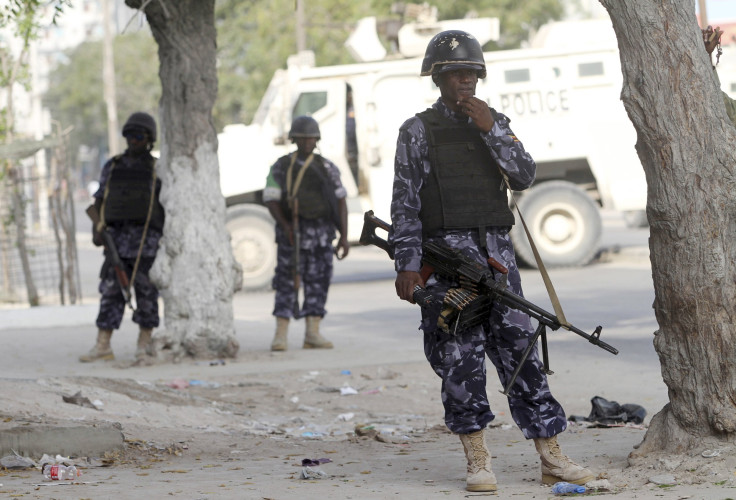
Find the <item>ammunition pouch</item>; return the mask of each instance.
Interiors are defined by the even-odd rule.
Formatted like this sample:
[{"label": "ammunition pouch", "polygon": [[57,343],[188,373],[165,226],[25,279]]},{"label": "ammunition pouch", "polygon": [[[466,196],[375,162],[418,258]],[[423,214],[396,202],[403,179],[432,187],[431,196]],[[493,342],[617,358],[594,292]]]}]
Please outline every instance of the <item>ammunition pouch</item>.
[{"label": "ammunition pouch", "polygon": [[485,295],[478,295],[475,291],[471,291],[461,288],[452,288],[447,291],[444,298],[441,311],[437,321],[438,326],[446,333],[453,335],[464,330],[477,326],[487,320],[493,302]]}]

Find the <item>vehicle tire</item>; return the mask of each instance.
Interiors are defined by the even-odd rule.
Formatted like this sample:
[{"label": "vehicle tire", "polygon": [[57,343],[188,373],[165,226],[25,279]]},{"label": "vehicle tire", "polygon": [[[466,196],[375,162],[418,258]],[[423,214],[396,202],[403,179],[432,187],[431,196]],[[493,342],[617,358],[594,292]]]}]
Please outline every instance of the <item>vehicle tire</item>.
[{"label": "vehicle tire", "polygon": [[[598,205],[580,188],[572,183],[561,181],[549,181],[532,188],[523,194],[517,202],[545,267],[568,267],[587,265],[597,253],[602,230],[602,223]],[[538,267],[522,224],[517,215],[517,220],[511,234],[519,263],[534,267]]]},{"label": "vehicle tire", "polygon": [[241,205],[228,208],[227,214],[226,225],[231,237],[231,242],[234,258],[243,267],[243,291],[255,291],[264,289],[270,286],[276,264],[276,251],[274,221],[267,209],[258,205]]}]

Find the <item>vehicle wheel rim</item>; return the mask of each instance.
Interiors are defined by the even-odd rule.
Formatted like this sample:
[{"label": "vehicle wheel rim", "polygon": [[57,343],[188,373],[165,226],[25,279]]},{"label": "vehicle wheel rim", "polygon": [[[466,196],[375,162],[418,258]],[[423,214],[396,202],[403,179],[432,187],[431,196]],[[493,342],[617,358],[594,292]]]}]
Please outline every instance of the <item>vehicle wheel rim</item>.
[{"label": "vehicle wheel rim", "polygon": [[537,244],[548,253],[561,254],[567,253],[580,245],[584,237],[584,220],[580,213],[568,204],[558,204],[549,205],[544,212],[538,215],[534,224],[534,237],[538,239]]},{"label": "vehicle wheel rim", "polygon": [[247,236],[242,237],[233,241],[233,253],[236,260],[240,263],[243,268],[243,273],[244,277],[252,276],[260,274],[269,263],[268,252],[261,239]]}]

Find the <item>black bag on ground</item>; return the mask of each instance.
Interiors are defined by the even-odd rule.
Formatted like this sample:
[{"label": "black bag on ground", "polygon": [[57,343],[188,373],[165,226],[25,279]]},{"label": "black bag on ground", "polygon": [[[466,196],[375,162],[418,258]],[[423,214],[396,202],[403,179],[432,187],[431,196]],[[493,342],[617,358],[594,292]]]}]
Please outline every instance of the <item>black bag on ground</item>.
[{"label": "black bag on ground", "polygon": [[575,422],[580,421],[585,421],[596,422],[607,425],[614,424],[627,423],[642,424],[646,415],[646,411],[642,406],[634,404],[628,404],[620,405],[614,401],[610,401],[598,396],[591,399],[592,409],[589,417],[576,416],[572,416],[568,419]]}]

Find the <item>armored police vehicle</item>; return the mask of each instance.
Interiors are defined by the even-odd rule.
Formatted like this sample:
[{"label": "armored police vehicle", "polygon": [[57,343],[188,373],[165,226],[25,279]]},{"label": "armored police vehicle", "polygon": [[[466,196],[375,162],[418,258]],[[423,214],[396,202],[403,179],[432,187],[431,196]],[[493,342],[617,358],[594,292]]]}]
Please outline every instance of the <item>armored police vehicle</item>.
[{"label": "armored police vehicle", "polygon": [[[645,224],[646,184],[644,173],[635,151],[636,134],[620,100],[622,81],[618,49],[609,19],[552,23],[539,30],[528,48],[485,53],[488,77],[478,83],[477,96],[511,118],[511,127],[539,165],[534,187],[515,196],[546,267],[585,265],[597,255],[602,228],[601,209],[620,211],[632,225]],[[270,282],[275,264],[274,222],[259,200],[269,168],[278,157],[295,148],[286,138],[293,116],[312,115],[321,127],[320,153],[339,165],[348,194],[350,242],[358,242],[364,212],[371,209],[382,220],[388,220],[393,176],[393,163],[398,129],[406,119],[430,106],[440,96],[430,77],[419,77],[423,52],[431,36],[446,29],[462,29],[476,35],[482,43],[498,34],[496,20],[476,19],[472,23],[490,22],[488,30],[480,24],[468,25],[460,21],[435,22],[430,26],[408,26],[415,39],[415,57],[370,61],[382,57],[381,47],[373,46],[378,54],[362,58],[370,62],[315,68],[313,53],[304,51],[289,58],[286,69],[276,71],[251,125],[228,125],[219,136],[220,185],[228,204],[228,226],[236,259],[243,265],[245,290],[260,289]],[[512,234],[520,262],[536,266],[532,251],[518,219]],[[357,163],[351,172],[348,152],[357,149]],[[347,131],[354,125],[356,143],[350,148]],[[719,71],[725,91],[733,84]],[[357,45],[372,47],[363,40]]]}]

